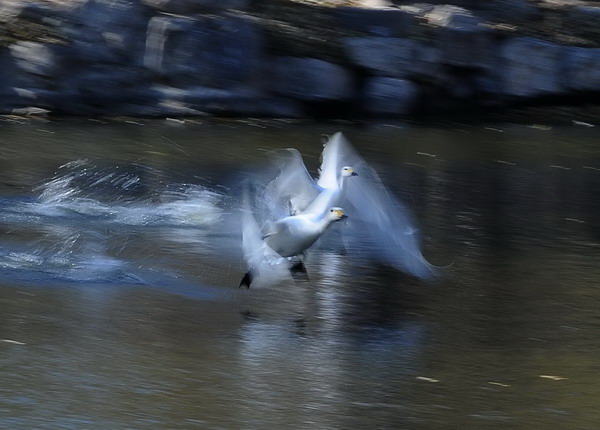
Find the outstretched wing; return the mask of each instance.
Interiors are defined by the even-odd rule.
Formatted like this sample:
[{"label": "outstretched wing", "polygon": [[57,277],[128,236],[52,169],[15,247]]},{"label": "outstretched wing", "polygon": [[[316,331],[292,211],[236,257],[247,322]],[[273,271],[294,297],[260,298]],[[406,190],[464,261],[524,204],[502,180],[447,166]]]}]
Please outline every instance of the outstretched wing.
[{"label": "outstretched wing", "polygon": [[428,278],[436,274],[437,268],[429,263],[421,253],[421,239],[417,225],[410,210],[387,190],[377,173],[368,164],[341,133],[335,133],[324,147],[319,185],[325,186],[331,183],[335,168],[339,171],[344,166],[351,166],[358,175],[346,181],[344,187],[343,199],[340,204],[345,210],[348,216],[348,221],[343,230],[347,252],[367,253],[382,261],[410,274],[423,278]]},{"label": "outstretched wing", "polygon": [[438,268],[430,264],[421,253],[421,236],[411,212],[405,205],[392,195],[378,179],[376,173],[368,176],[362,175],[347,184],[346,199],[348,218],[346,247],[351,250],[357,246],[366,246],[376,258],[405,272],[421,278],[429,278],[437,274]]},{"label": "outstretched wing", "polygon": [[274,163],[278,166],[278,171],[277,175],[265,188],[265,199],[271,207],[271,211],[279,218],[283,216],[302,212],[317,196],[321,190],[308,172],[298,151],[292,148],[277,152],[275,155]]}]

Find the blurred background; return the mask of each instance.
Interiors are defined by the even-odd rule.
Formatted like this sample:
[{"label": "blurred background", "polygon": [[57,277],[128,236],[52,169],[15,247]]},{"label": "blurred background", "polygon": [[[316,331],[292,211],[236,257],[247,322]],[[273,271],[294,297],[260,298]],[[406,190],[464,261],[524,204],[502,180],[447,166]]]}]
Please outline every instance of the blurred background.
[{"label": "blurred background", "polygon": [[0,6],[0,113],[49,113],[74,115],[185,116],[210,115],[302,118],[313,117],[364,119],[370,117],[440,116],[506,118],[514,121],[524,117],[585,121],[596,116],[600,76],[600,5],[594,1],[564,0],[467,0],[419,2],[375,0],[356,1],[234,0],[4,0]]}]

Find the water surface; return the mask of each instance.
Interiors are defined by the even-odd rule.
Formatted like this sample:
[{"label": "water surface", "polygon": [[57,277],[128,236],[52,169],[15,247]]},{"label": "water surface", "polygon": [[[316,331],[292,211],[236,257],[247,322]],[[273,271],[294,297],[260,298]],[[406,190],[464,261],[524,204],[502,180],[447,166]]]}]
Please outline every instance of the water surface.
[{"label": "water surface", "polygon": [[[310,125],[278,122],[105,122],[81,120],[47,121],[30,119],[0,122],[0,382],[0,427],[14,429],[448,429],[528,429],[535,428],[594,429],[600,421],[599,313],[600,288],[599,211],[600,163],[597,128],[557,128],[518,126],[411,127],[376,125],[360,128],[345,124]],[[435,265],[450,265],[444,280],[425,282],[357,256],[327,251],[312,252],[307,261],[311,281],[288,280],[270,288],[238,290],[245,268],[236,231],[237,197],[242,179],[268,164],[268,151],[277,148],[299,148],[313,173],[319,165],[319,135],[342,130],[380,175],[388,187],[414,211],[423,235],[424,253]]]}]

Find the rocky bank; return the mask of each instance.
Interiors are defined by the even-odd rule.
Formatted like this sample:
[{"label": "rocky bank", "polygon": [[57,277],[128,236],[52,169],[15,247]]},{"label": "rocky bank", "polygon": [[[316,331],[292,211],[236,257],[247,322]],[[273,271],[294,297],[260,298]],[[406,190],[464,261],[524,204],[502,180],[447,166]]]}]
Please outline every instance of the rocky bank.
[{"label": "rocky bank", "polygon": [[0,114],[46,113],[65,115],[167,117],[203,115],[233,116],[362,118],[446,114],[476,115],[482,112],[500,112],[516,108],[564,105],[600,106],[600,4],[596,2],[545,0],[450,1],[425,3],[368,1],[214,0],[50,0],[4,1],[0,5]]}]

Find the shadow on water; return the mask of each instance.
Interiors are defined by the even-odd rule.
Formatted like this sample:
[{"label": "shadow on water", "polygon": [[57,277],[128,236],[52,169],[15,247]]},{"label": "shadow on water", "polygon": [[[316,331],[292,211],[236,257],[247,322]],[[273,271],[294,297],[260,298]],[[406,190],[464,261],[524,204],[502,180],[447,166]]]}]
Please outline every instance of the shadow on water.
[{"label": "shadow on water", "polygon": [[306,264],[310,281],[288,279],[270,288],[245,290],[236,288],[246,269],[241,256],[237,210],[240,179],[262,167],[270,150],[289,146],[300,149],[311,173],[319,166],[320,134],[338,131],[322,125],[298,126],[282,123],[148,123],[32,122],[0,124],[0,230],[3,234],[0,246],[0,427],[15,429],[48,428],[141,429],[354,428],[469,429],[594,428],[600,420],[596,405],[600,397],[597,301],[600,297],[600,249],[598,245],[600,160],[595,129],[542,130],[523,127],[461,130],[373,126],[360,129],[340,127],[394,193],[416,212],[427,258],[439,266],[449,265],[445,279],[430,284],[373,262],[360,253],[345,255],[324,249],[309,254]]}]

